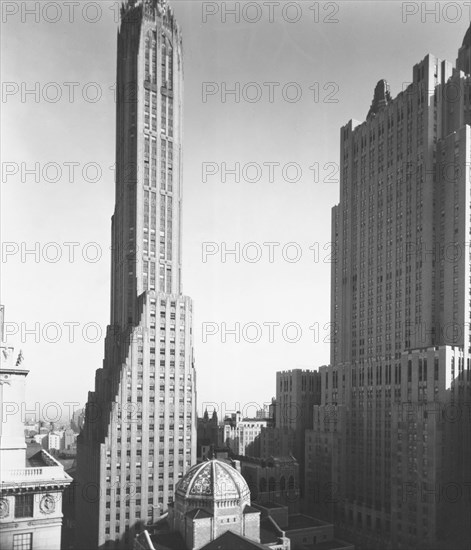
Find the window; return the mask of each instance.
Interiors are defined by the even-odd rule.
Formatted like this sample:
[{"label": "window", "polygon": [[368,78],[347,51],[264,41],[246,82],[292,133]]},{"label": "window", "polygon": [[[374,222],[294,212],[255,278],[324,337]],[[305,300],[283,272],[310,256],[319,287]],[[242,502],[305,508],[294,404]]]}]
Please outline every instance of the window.
[{"label": "window", "polygon": [[20,534],[13,534],[13,550],[32,550],[32,533],[22,533]]},{"label": "window", "polygon": [[33,500],[34,494],[26,494],[24,495],[20,495],[15,498],[15,518],[33,517]]}]

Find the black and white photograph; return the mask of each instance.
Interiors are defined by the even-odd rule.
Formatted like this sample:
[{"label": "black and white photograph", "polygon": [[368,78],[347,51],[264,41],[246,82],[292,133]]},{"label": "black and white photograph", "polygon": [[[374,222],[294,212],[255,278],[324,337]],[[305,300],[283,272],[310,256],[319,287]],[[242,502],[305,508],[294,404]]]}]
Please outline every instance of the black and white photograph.
[{"label": "black and white photograph", "polygon": [[0,549],[5,550],[465,550],[471,549],[471,2],[379,0],[0,0]]}]

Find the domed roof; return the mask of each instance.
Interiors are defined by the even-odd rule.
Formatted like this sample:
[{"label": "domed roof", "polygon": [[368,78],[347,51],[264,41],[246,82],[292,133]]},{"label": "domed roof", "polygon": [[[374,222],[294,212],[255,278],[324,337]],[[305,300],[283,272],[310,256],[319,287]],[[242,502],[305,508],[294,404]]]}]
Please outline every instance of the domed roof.
[{"label": "domed roof", "polygon": [[176,490],[176,495],[188,499],[229,500],[240,499],[250,503],[250,490],[245,480],[239,472],[228,464],[216,459],[212,459],[196,465],[192,467],[180,481],[177,485]]}]

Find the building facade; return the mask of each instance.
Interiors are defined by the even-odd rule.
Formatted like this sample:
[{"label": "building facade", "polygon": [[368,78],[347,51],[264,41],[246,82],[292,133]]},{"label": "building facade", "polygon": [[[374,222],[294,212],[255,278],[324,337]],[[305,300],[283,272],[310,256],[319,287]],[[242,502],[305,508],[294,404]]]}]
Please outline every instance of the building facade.
[{"label": "building facade", "polygon": [[[318,371],[311,370],[293,369],[293,370],[277,372],[276,379],[275,433],[273,433],[274,439],[282,439],[280,444],[283,451],[277,449],[272,455],[288,454],[292,453],[299,463],[300,471],[300,486],[304,486],[305,436],[306,430],[311,429],[313,419],[312,414],[313,406],[321,404],[321,395],[320,376]],[[265,433],[264,439],[268,438],[269,433]]]},{"label": "building facade", "polygon": [[251,491],[252,501],[258,505],[272,504],[275,503],[283,505],[291,513],[295,513],[299,511],[300,500],[299,481],[299,466],[295,458],[291,456],[280,456],[261,458],[238,456],[236,458],[240,464],[241,473],[246,481]]},{"label": "building facade", "polygon": [[[26,445],[24,433],[25,383],[29,371],[22,367],[22,354],[16,355],[13,348],[2,344],[0,351],[0,464],[1,468],[0,519],[0,547],[4,550],[57,550],[61,549],[62,505],[62,497],[64,490],[72,483],[72,478],[66,474],[61,464],[45,451],[33,445],[32,449]],[[0,310],[0,336],[3,336],[3,312]]]},{"label": "building facade", "polygon": [[206,409],[203,418],[197,418],[197,459],[200,460],[210,458],[210,453],[218,446],[219,436],[219,431],[218,420],[216,410],[213,411],[211,419]]},{"label": "building facade", "polygon": [[221,427],[221,444],[230,449],[234,453],[238,455],[243,455],[257,457],[261,456],[261,431],[272,426],[272,420],[268,418],[241,418],[240,413],[234,413],[231,417],[227,417],[224,421]]},{"label": "building facade", "polygon": [[[471,222],[471,193],[469,171],[471,151],[471,114],[470,79],[471,31],[468,31],[459,52],[457,66],[428,55],[413,68],[412,82],[393,99],[386,81],[377,82],[371,107],[364,122],[351,121],[340,130],[340,203],[332,211],[332,234],[336,260],[332,265],[331,317],[336,334],[331,349],[331,366],[321,368],[322,403],[314,408],[313,429],[307,434],[306,477],[313,507],[321,511],[364,548],[466,548],[470,545],[468,521],[455,521],[469,514],[469,499],[461,498],[458,505],[443,493],[453,482],[462,488],[470,479],[469,434],[461,440],[453,435],[458,426],[447,414],[450,406],[462,412],[470,400],[470,333],[471,291],[469,246]],[[460,427],[462,434],[469,432],[469,420]],[[453,530],[447,522],[450,515],[455,518]],[[452,462],[461,464],[453,471]]]},{"label": "building facade", "polygon": [[78,545],[83,548],[128,547],[138,527],[156,520],[167,508],[177,482],[196,460],[196,401],[192,335],[192,301],[181,293],[182,121],[183,74],[181,32],[171,9],[164,0],[129,0],[122,6],[117,51],[117,113],[115,209],[112,220],[111,319],[106,338],[103,368],[97,370],[94,391],[89,393],[83,430],[78,438],[77,473],[78,490],[77,513]]}]

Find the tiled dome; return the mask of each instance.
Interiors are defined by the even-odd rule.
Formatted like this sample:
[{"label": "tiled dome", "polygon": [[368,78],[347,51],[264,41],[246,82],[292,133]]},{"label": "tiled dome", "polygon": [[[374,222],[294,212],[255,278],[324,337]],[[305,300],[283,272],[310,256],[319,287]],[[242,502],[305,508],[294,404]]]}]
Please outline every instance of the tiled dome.
[{"label": "tiled dome", "polygon": [[250,491],[246,482],[240,473],[230,465],[216,459],[212,459],[193,466],[179,482],[176,488],[176,495],[187,499],[229,500],[240,499],[250,504]]}]

